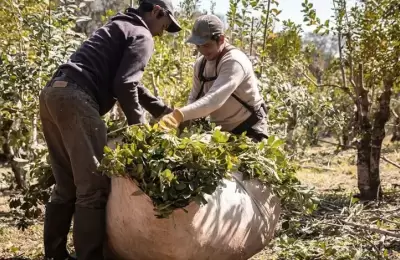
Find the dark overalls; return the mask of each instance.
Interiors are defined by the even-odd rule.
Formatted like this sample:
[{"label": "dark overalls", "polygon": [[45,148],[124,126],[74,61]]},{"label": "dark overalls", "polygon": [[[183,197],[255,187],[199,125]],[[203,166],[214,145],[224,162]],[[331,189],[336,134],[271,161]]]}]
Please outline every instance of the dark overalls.
[{"label": "dark overalls", "polygon": [[[267,109],[263,101],[259,109],[254,108],[254,107],[249,105],[238,97],[238,96],[232,93],[232,97],[234,98],[246,108],[251,114],[247,119],[231,131],[232,134],[240,135],[246,131],[246,135],[255,141],[259,142],[263,140],[268,138],[265,132],[259,129],[264,126],[267,113]],[[215,81],[218,76],[210,77],[206,77],[203,75],[206,64],[206,60],[204,57],[201,62],[198,77],[201,83],[201,87],[199,92],[195,100],[198,100],[203,94],[204,88],[204,84],[207,82]],[[223,56],[228,52],[236,48],[229,45],[223,49],[223,50],[217,58],[216,63],[216,72],[219,63]]]}]

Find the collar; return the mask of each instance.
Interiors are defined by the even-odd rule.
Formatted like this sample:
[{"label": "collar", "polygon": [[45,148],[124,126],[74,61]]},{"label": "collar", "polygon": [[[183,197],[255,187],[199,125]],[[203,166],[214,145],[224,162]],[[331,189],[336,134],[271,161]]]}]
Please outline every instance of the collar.
[{"label": "collar", "polygon": [[125,13],[122,13],[120,12],[110,19],[113,20],[127,20],[133,22],[139,23],[145,27],[146,29],[150,30],[148,26],[143,19],[138,13],[137,10],[136,10],[132,8],[128,8]]}]

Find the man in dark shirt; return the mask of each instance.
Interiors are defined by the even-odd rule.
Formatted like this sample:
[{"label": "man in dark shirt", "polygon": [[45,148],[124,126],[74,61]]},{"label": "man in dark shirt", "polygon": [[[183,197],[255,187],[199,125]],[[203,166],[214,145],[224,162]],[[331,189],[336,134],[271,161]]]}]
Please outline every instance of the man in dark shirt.
[{"label": "man in dark shirt", "polygon": [[118,100],[129,125],[141,123],[142,107],[154,117],[159,117],[172,111],[140,84],[144,70],[153,53],[154,45],[153,36],[162,36],[164,30],[177,33],[181,28],[173,16],[172,0],[143,0],[138,9],[128,8],[125,13],[120,13],[112,18],[108,23],[99,29],[70,57],[69,61],[59,67],[57,71],[40,94],[40,115],[45,139],[48,147],[52,169],[56,182],[50,201],[46,205],[44,236],[45,259],[72,259],[66,248],[67,236],[70,228],[72,216],[74,215],[73,237],[76,254],[79,260],[103,260],[103,242],[106,236],[105,232],[106,205],[110,188],[110,179],[97,171],[97,165],[101,161],[104,147],[107,143],[106,127],[100,116],[107,114]]}]

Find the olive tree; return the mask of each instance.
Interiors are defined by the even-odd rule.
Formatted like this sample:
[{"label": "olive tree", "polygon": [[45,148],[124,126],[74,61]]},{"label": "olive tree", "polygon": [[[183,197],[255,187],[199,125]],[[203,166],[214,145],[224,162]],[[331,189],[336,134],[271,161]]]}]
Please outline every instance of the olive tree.
[{"label": "olive tree", "polygon": [[321,24],[312,8],[312,4],[306,0],[303,4],[307,20],[312,24],[317,25],[316,31],[331,32],[337,39],[339,54],[337,66],[340,77],[332,77],[328,83],[331,87],[341,90],[348,98],[349,102],[346,106],[354,106],[354,123],[353,130],[356,136],[355,144],[357,149],[357,164],[358,186],[360,193],[358,197],[364,200],[371,200],[379,198],[382,194],[379,167],[380,163],[382,142],[386,135],[385,126],[390,116],[390,104],[394,88],[400,77],[400,65],[399,61],[400,53],[400,15],[398,11],[399,5],[397,0],[385,0],[377,1],[369,0],[361,1],[333,0],[335,14],[333,27],[329,28],[329,23]]}]

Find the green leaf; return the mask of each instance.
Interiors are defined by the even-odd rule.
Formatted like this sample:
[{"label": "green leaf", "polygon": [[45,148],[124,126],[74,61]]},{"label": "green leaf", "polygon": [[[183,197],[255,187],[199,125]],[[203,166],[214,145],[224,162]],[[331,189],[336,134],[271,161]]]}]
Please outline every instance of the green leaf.
[{"label": "green leaf", "polygon": [[212,137],[215,142],[220,143],[226,143],[229,139],[229,135],[226,133],[224,133],[218,130],[216,130],[213,135]]},{"label": "green leaf", "polygon": [[175,185],[176,190],[180,191],[186,189],[187,185],[186,184],[181,182],[182,183],[177,183],[179,184]]},{"label": "green leaf", "polygon": [[174,179],[174,175],[171,171],[170,169],[167,169],[163,171],[162,174],[167,181],[170,182]]},{"label": "green leaf", "polygon": [[103,150],[105,154],[113,153],[112,152],[112,151],[110,147],[106,146],[104,146]]}]

